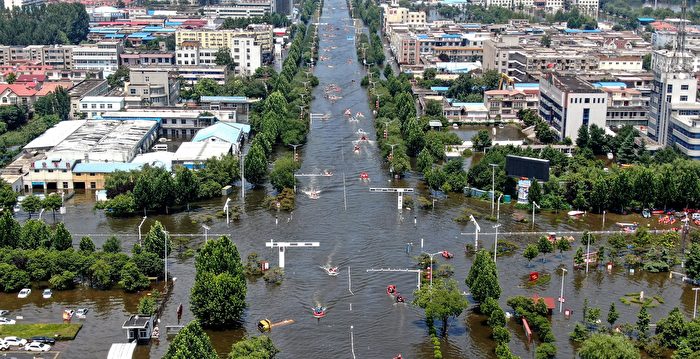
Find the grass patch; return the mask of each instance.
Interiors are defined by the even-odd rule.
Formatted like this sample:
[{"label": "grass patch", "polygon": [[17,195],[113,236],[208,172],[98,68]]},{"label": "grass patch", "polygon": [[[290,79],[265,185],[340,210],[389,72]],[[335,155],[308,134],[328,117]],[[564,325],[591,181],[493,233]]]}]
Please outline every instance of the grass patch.
[{"label": "grass patch", "polygon": [[549,274],[540,274],[539,278],[535,281],[529,281],[529,279],[526,283],[526,287],[532,287],[547,284],[551,282],[551,275]]},{"label": "grass patch", "polygon": [[0,337],[13,336],[24,338],[29,338],[35,336],[45,336],[53,338],[57,340],[73,340],[81,329],[83,324],[59,324],[53,323],[51,324],[26,324],[4,325],[0,326]]},{"label": "grass patch", "polygon": [[658,295],[650,296],[646,297],[642,300],[639,299],[639,293],[628,293],[619,300],[624,304],[628,305],[635,304],[646,307],[652,308],[664,303],[664,298]]},{"label": "grass patch", "polygon": [[630,305],[632,303],[626,298],[628,297],[620,297],[620,302],[621,302],[626,305]]}]

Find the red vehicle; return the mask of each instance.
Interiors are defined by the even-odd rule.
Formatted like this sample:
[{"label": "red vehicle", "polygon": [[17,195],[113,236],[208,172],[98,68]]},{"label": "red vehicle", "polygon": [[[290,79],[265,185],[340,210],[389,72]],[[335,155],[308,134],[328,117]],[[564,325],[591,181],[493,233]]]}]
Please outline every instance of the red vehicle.
[{"label": "red vehicle", "polygon": [[388,285],[386,291],[389,296],[393,296],[397,293],[396,290],[396,286],[394,285]]},{"label": "red vehicle", "polygon": [[450,259],[454,257],[454,255],[450,252],[446,250],[443,250],[441,253],[442,256],[446,259]]}]

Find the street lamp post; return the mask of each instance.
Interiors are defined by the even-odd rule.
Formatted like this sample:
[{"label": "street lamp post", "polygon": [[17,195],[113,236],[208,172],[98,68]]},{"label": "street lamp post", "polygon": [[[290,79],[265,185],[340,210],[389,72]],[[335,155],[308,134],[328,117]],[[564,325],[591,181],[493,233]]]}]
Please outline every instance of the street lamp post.
[{"label": "street lamp post", "polygon": [[495,233],[494,254],[494,265],[496,262],[497,252],[498,234],[498,229],[501,225],[497,223],[497,224],[492,227],[495,228],[496,232]]},{"label": "street lamp post", "polygon": [[693,319],[695,319],[696,318],[697,308],[698,290],[700,290],[700,287],[696,287],[691,290],[695,291],[694,302],[693,315]]},{"label": "street lamp post", "polygon": [[211,228],[203,224],[202,227],[204,229],[205,233],[205,243],[209,242],[208,241],[208,232],[210,229]]},{"label": "street lamp post", "polygon": [[164,244],[164,278],[166,285],[166,289],[167,291],[168,271],[167,257],[168,249],[168,245],[169,233],[166,231],[164,231],[165,236],[164,239],[165,243]]},{"label": "street lamp post", "polygon": [[589,270],[590,254],[590,234],[589,232],[587,239],[586,260],[585,258],[586,264],[586,273],[587,275]]},{"label": "street lamp post", "polygon": [[540,209],[540,207],[537,203],[533,201],[532,220],[532,228],[534,231],[535,219],[535,208]]},{"label": "street lamp post", "polygon": [[499,196],[497,202],[497,212],[496,223],[498,223],[500,219],[500,201],[503,196],[502,194],[500,195]]},{"label": "street lamp post", "polygon": [[480,231],[480,227],[477,222],[473,216],[474,215],[470,215],[469,218],[471,222],[475,225],[475,235],[474,250],[476,251],[478,248],[478,234]]},{"label": "street lamp post", "polygon": [[139,245],[143,244],[142,243],[142,235],[141,228],[147,218],[147,216],[144,216],[138,227],[138,235]]},{"label": "street lamp post", "polygon": [[492,217],[494,213],[494,209],[495,205],[494,203],[495,197],[495,168],[498,167],[498,164],[491,164],[493,163],[489,164],[492,168],[492,192],[491,196],[492,198],[491,215]]},{"label": "street lamp post", "polygon": [[39,213],[39,215],[38,219],[40,220],[42,219],[42,215],[45,210],[46,209],[42,208]]},{"label": "street lamp post", "polygon": [[430,259],[430,286],[432,289],[433,277],[433,256],[439,254],[441,254],[441,252],[429,253],[424,251],[423,253],[428,255]]},{"label": "street lamp post", "polygon": [[223,208],[226,214],[226,222],[228,226],[229,224],[229,206],[230,198],[227,198],[227,199]]},{"label": "street lamp post", "polygon": [[564,280],[567,269],[563,268],[561,268],[562,270],[562,278],[560,294],[559,303],[560,301],[560,314],[562,311],[564,299]]}]

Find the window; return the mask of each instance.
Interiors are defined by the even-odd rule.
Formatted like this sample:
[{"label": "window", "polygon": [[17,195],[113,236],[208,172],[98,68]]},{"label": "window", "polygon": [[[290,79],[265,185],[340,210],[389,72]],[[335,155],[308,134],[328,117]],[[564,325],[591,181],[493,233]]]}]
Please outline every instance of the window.
[{"label": "window", "polygon": [[584,101],[584,103],[588,104],[589,102],[590,104],[590,98],[585,98]]},{"label": "window", "polygon": [[89,108],[88,107],[87,104],[82,104],[82,108],[85,109]]},{"label": "window", "polygon": [[93,177],[97,174],[94,173],[89,173],[89,176]]},{"label": "window", "polygon": [[167,119],[162,119],[162,124],[167,124]]},{"label": "window", "polygon": [[149,76],[145,76],[145,82],[150,82],[150,80]]},{"label": "window", "polygon": [[590,118],[590,109],[583,109],[582,124],[582,126],[584,126],[588,127],[589,122]]},{"label": "window", "polygon": [[667,95],[666,100],[666,102],[669,102],[670,104],[671,100],[671,95]]},{"label": "window", "polygon": [[107,108],[110,109],[114,108],[112,106],[114,105],[110,104],[107,104]]},{"label": "window", "polygon": [[94,109],[98,108],[97,107],[96,104],[91,104],[91,108]]},{"label": "window", "polygon": [[75,173],[75,176],[82,176],[82,173]]},{"label": "window", "polygon": [[680,101],[688,101],[688,96],[682,95],[684,96],[680,96]]},{"label": "window", "polygon": [[689,85],[681,85],[681,90],[685,91],[689,90]]},{"label": "window", "polygon": [[147,95],[148,93],[149,95],[149,90],[147,89],[143,89],[143,94]]},{"label": "window", "polygon": [[672,84],[668,84],[667,87],[667,92],[672,92],[673,90],[673,86]]},{"label": "window", "polygon": [[63,189],[68,189],[68,182],[63,182],[62,185]]},{"label": "window", "polygon": [[181,124],[183,124],[183,125],[187,123],[188,122],[184,119],[181,119]]},{"label": "window", "polygon": [[96,189],[96,182],[90,182],[90,189]]},{"label": "window", "polygon": [[100,104],[100,109],[104,109],[105,108],[105,104]]},{"label": "window", "polygon": [[132,95],[136,95],[136,89],[132,89],[134,88],[130,89],[130,94]]}]

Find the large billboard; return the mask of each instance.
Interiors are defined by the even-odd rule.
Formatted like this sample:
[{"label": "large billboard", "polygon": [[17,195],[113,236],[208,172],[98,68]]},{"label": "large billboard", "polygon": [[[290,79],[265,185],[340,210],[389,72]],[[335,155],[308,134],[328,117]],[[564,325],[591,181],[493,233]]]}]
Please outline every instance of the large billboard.
[{"label": "large billboard", "polygon": [[507,176],[516,177],[534,178],[541,182],[545,182],[549,180],[549,166],[550,168],[549,160],[511,155],[506,155],[506,166],[505,168]]}]

